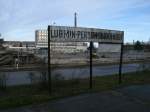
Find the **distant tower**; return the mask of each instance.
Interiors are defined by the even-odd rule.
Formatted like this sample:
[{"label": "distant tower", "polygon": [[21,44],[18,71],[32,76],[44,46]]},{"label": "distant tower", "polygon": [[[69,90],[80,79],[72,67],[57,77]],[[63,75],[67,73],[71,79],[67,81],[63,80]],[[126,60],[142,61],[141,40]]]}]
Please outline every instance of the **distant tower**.
[{"label": "distant tower", "polygon": [[77,13],[75,11],[74,16],[74,27],[77,27]]},{"label": "distant tower", "polygon": [[133,44],[134,46],[135,42],[133,39]]}]

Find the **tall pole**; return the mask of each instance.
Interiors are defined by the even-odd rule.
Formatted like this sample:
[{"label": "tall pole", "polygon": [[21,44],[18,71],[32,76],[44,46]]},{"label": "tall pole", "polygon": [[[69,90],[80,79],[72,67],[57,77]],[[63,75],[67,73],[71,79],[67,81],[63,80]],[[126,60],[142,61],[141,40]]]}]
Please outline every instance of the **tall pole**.
[{"label": "tall pole", "polygon": [[53,93],[52,92],[52,88],[51,75],[51,57],[50,54],[51,56],[50,47],[50,43],[51,33],[50,32],[51,28],[52,27],[48,26],[48,86],[49,94]]},{"label": "tall pole", "polygon": [[[119,84],[123,83],[122,82],[122,70],[123,58],[123,54],[124,42],[122,42],[121,45],[120,60],[119,67]],[[124,37],[123,36],[123,38],[124,38]]]},{"label": "tall pole", "polygon": [[92,89],[92,77],[93,73],[92,66],[92,52],[93,46],[93,42],[91,40],[90,45],[90,89]]},{"label": "tall pole", "polygon": [[77,13],[75,11],[74,18],[74,27],[77,27]]}]

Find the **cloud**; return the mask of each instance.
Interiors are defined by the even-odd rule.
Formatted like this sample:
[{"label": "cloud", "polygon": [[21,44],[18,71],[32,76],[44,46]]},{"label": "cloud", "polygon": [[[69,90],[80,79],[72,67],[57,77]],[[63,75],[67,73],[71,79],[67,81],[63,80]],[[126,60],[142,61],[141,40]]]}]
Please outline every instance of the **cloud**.
[{"label": "cloud", "polygon": [[[79,26],[94,27],[113,29],[122,30],[126,31],[127,37],[126,41],[130,41],[134,34],[134,39],[135,38],[140,39],[139,36],[135,35],[138,31],[141,31],[146,34],[149,35],[148,30],[149,32],[148,28],[150,25],[150,18],[148,10],[150,9],[150,1],[146,0],[0,0],[0,25],[3,27],[0,27],[0,31],[4,36],[7,40],[16,39],[30,40],[34,40],[34,30],[38,29],[47,28],[47,25],[56,22],[57,25],[73,25],[73,13],[76,11],[78,14],[78,22]],[[142,31],[145,29],[147,31]],[[146,37],[145,40],[147,39]]]}]

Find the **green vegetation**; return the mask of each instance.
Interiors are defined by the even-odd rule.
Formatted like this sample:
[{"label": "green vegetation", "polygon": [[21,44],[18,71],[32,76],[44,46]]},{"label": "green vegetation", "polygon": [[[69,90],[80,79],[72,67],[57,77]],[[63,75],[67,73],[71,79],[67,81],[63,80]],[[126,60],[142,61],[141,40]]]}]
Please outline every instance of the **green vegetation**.
[{"label": "green vegetation", "polygon": [[48,101],[53,100],[57,98],[66,97],[75,95],[83,93],[92,92],[97,92],[111,90],[116,88],[130,85],[143,84],[150,84],[150,71],[147,70],[147,71],[138,72],[134,73],[123,74],[122,80],[123,78],[123,82],[120,86],[118,83],[118,75],[104,76],[98,77],[94,77],[93,80],[93,88],[91,91],[89,88],[89,79],[74,79],[65,81],[65,80],[57,78],[54,80],[53,81],[53,88],[52,93],[50,96],[47,90],[47,87],[41,86],[41,84],[35,84],[23,86],[7,87],[6,90],[0,90],[0,108],[2,109],[6,108],[22,106],[22,105],[37,104]]},{"label": "green vegetation", "polygon": [[144,48],[143,44],[139,41],[136,41],[135,45],[134,46],[134,50],[138,50],[139,51],[144,49]]}]

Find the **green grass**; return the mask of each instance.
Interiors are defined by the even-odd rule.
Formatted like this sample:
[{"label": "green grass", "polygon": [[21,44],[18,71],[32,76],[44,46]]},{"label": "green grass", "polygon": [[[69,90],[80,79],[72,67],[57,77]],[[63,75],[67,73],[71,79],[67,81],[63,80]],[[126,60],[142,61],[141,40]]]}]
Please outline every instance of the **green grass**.
[{"label": "green grass", "polygon": [[0,97],[0,109],[3,109],[15,107],[32,104],[37,104],[45,102],[59,98],[71,96],[83,93],[93,92],[97,92],[111,90],[113,89],[131,85],[137,85],[146,84],[150,84],[150,71],[141,71],[143,72],[139,72],[133,73],[123,74],[122,78],[123,80],[122,84],[119,85],[118,82],[118,75],[104,76],[98,77],[94,77],[93,80],[93,88],[91,91],[89,88],[89,79],[79,79],[64,81],[65,80],[59,81],[61,80],[53,81],[52,85],[53,84],[52,94],[50,95],[47,90],[47,87],[43,85],[35,85],[29,86],[29,85],[9,87],[4,90],[0,94],[2,94]]},{"label": "green grass", "polygon": [[17,96],[13,97],[11,96],[3,98],[0,99],[0,107],[1,109],[13,107],[16,107],[24,105],[35,104],[47,101],[51,99],[52,98],[46,95],[35,95],[29,96],[31,95],[27,96]]}]

